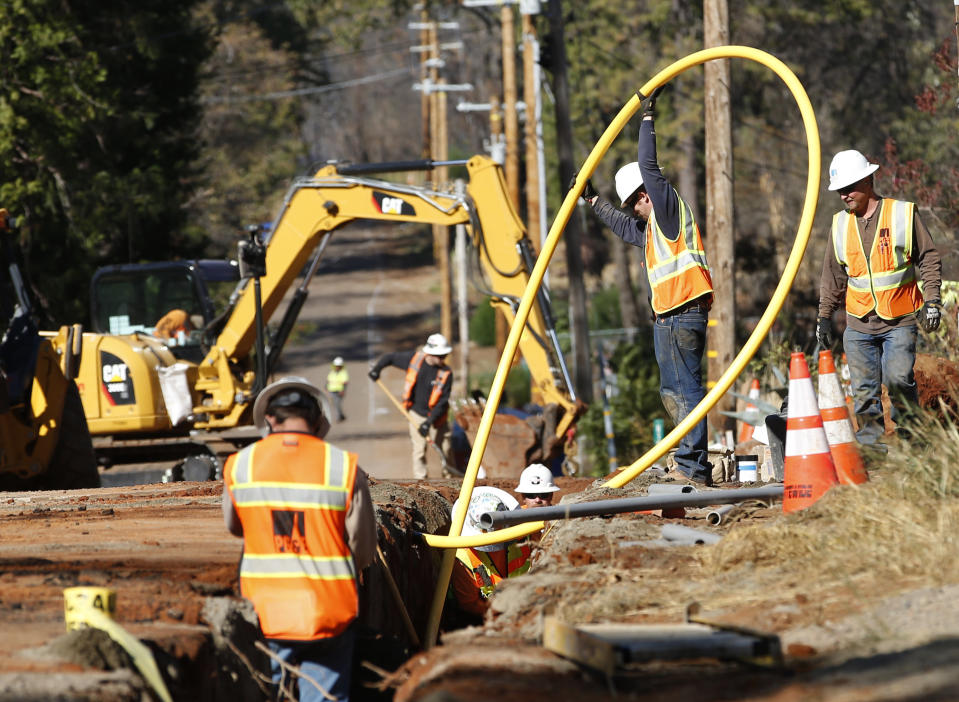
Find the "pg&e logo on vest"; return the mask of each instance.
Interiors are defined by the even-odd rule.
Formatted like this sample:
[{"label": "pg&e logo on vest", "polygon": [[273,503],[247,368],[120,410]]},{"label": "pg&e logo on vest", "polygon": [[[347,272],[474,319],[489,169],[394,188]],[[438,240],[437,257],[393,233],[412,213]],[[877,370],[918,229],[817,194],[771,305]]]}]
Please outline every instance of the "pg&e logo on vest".
[{"label": "pg&e logo on vest", "polygon": [[274,546],[277,551],[283,553],[300,553],[305,551],[305,513],[301,510],[271,510],[273,529]]},{"label": "pg&e logo on vest", "polygon": [[412,205],[401,198],[377,191],[373,191],[372,195],[377,209],[380,213],[385,214],[409,216],[414,216],[416,212]]}]

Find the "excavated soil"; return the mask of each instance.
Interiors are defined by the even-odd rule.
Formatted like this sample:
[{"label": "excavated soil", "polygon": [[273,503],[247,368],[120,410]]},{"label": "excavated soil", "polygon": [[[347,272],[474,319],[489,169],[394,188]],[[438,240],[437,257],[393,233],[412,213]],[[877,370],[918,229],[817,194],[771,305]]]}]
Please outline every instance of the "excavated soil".
[{"label": "excavated soil", "polygon": [[[332,356],[344,355],[352,378],[346,401],[347,420],[335,425],[328,439],[357,453],[371,477],[382,557],[365,574],[361,597],[355,700],[531,701],[632,699],[677,702],[709,700],[959,700],[959,615],[955,606],[959,583],[927,584],[905,575],[894,580],[864,573],[836,588],[743,561],[716,573],[704,564],[711,545],[674,545],[662,539],[663,524],[681,524],[723,537],[746,525],[777,525],[785,518],[778,506],[749,503],[729,513],[718,526],[706,523],[707,510],[687,510],[683,518],[663,518],[655,514],[621,514],[552,522],[536,545],[530,574],[500,585],[482,627],[456,628],[444,617],[439,645],[425,651],[412,640],[390,584],[392,578],[419,638],[426,630],[439,554],[424,543],[421,533],[446,533],[459,481],[442,478],[437,457],[430,455],[430,481],[410,481],[407,424],[384,394],[364,376],[370,360],[385,351],[421,343],[439,315],[432,305],[435,272],[397,260],[402,230],[345,230],[330,246],[331,262],[313,284],[299,330],[281,369],[322,382]],[[267,700],[262,676],[268,664],[256,644],[255,616],[236,591],[241,543],[222,526],[219,483],[172,483],[48,493],[0,493],[0,700],[143,700],[152,694],[123,651],[94,632],[65,632],[62,590],[77,585],[109,587],[117,592],[116,622],[150,646],[175,700]],[[690,604],[697,603],[702,620],[779,636],[784,654],[781,666],[757,666],[718,660],[629,663],[607,677],[542,648],[543,617],[557,616],[569,622],[681,623]],[[570,501],[641,495],[663,476],[650,469],[620,491],[603,488],[591,478],[560,477],[558,499]],[[920,356],[916,369],[923,405],[947,395],[959,382],[959,372],[941,359]],[[512,490],[516,480],[498,475],[480,483]],[[386,371],[383,377],[394,393],[403,379]],[[387,260],[397,259],[382,268],[367,259]]]}]

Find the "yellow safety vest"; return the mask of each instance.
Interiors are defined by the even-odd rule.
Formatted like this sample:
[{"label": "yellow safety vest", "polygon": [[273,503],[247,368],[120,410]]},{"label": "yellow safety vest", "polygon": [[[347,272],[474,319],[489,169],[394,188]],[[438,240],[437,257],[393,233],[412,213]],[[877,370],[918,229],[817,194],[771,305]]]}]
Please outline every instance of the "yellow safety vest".
[{"label": "yellow safety vest", "polygon": [[849,314],[861,318],[874,309],[882,319],[893,320],[915,312],[922,307],[923,298],[917,283],[912,254],[914,203],[883,198],[881,202],[875,238],[868,258],[865,254],[856,216],[845,210],[835,214],[832,221],[832,236],[836,260],[847,272],[846,310]]},{"label": "yellow safety vest", "polygon": [[338,370],[334,368],[329,373],[327,377],[327,390],[330,392],[342,392],[349,380],[349,376],[347,371],[344,367]]},{"label": "yellow safety vest", "polygon": [[645,253],[647,273],[650,286],[652,307],[657,314],[663,314],[712,291],[712,284],[700,231],[691,210],[684,200],[679,197],[680,209],[679,235],[674,242],[668,239],[657,224],[654,211],[650,216],[646,228],[646,244]]},{"label": "yellow safety vest", "polygon": [[482,596],[487,599],[493,592],[497,584],[504,579],[516,577],[525,574],[529,569],[529,562],[531,550],[528,542],[509,542],[507,552],[507,571],[505,575],[499,573],[489,556],[484,552],[469,548],[461,548],[456,550],[456,558],[466,565],[473,575],[474,581]]}]

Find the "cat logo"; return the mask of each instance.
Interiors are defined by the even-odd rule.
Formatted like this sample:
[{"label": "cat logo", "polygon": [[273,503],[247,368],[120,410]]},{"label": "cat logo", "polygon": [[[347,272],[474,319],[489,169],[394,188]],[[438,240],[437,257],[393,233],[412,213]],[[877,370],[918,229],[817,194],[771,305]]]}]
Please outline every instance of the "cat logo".
[{"label": "cat logo", "polygon": [[392,215],[415,216],[416,212],[414,208],[407,202],[401,198],[389,195],[383,192],[373,191],[373,195],[374,205],[380,214]]},{"label": "cat logo", "polygon": [[135,404],[135,394],[132,379],[129,372],[129,366],[118,357],[107,352],[101,352],[101,387],[110,406]]}]

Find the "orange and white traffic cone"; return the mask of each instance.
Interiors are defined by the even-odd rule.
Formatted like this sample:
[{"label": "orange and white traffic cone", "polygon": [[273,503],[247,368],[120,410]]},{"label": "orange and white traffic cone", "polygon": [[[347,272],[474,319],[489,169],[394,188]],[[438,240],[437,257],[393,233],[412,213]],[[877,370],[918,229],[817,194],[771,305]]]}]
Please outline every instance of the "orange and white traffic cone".
[{"label": "orange and white traffic cone", "polygon": [[[739,444],[748,441],[752,438],[754,430],[754,426],[748,422],[743,421],[738,441]],[[758,378],[753,377],[748,395],[749,399],[758,399],[760,394],[760,386]],[[758,408],[751,402],[747,401],[745,408],[745,414],[758,414]]]},{"label": "orange and white traffic cone", "polygon": [[819,403],[820,413],[839,482],[843,484],[860,484],[868,481],[868,475],[857,446],[844,394],[836,370],[832,353],[829,349],[819,352]]},{"label": "orange and white traffic cone", "polygon": [[800,352],[791,354],[784,474],[783,512],[792,512],[807,508],[817,501],[832,487],[838,484],[837,477],[804,354]]}]

